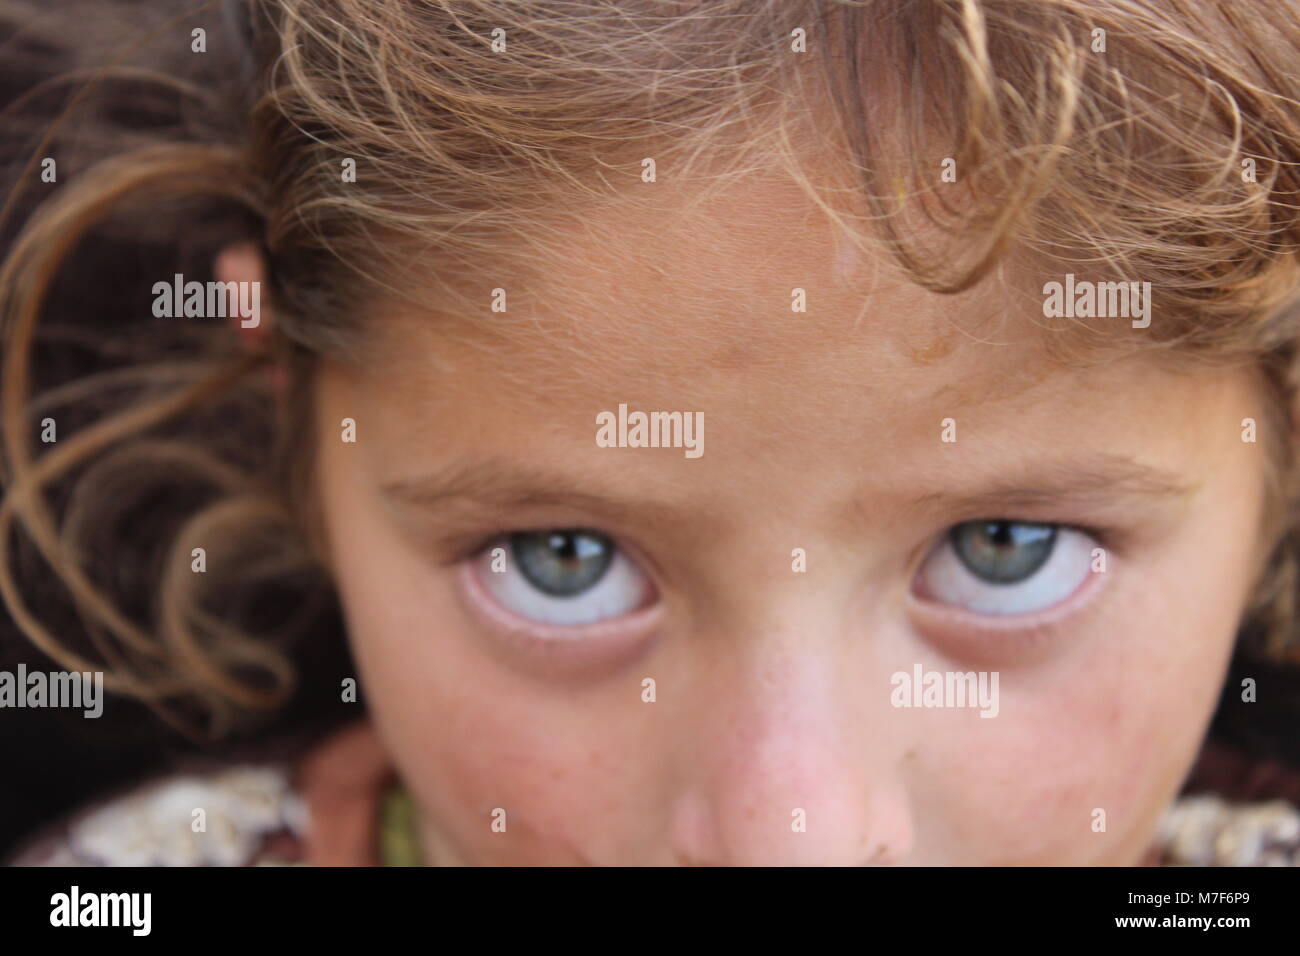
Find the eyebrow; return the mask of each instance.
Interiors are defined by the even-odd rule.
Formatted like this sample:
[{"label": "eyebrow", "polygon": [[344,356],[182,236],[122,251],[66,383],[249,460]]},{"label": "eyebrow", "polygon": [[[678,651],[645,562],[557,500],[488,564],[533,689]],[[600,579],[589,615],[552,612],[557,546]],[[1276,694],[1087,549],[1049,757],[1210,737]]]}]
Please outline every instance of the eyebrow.
[{"label": "eyebrow", "polygon": [[580,475],[556,472],[508,459],[490,458],[485,460],[458,464],[443,471],[420,477],[390,481],[381,486],[385,495],[406,505],[431,510],[473,507],[482,510],[510,510],[531,507],[564,507],[589,511],[613,518],[628,519],[638,515],[643,521],[650,517],[679,521],[684,510],[660,501],[644,499],[636,501],[621,500],[596,492],[582,490],[583,481]]},{"label": "eyebrow", "polygon": [[[890,510],[916,514],[955,511],[993,516],[1011,509],[1029,509],[1064,503],[1095,509],[1184,503],[1203,485],[1177,473],[1145,465],[1125,456],[1092,454],[1084,461],[1067,459],[1025,467],[1021,477],[991,481],[972,491],[936,490],[909,495],[900,491]],[[383,493],[402,504],[428,510],[451,509],[506,511],[530,507],[566,507],[618,519],[648,523],[708,520],[678,504],[652,498],[622,499],[583,489],[583,476],[550,471],[532,464],[493,458],[456,465],[429,475],[384,482]],[[586,479],[592,486],[604,479]]]},{"label": "eyebrow", "polygon": [[1184,503],[1202,487],[1204,481],[1192,481],[1177,473],[1142,464],[1129,457],[1110,454],[1094,455],[1083,461],[1066,460],[1035,465],[1032,470],[1033,477],[998,480],[974,492],[964,494],[936,491],[915,496],[905,507],[917,510],[932,510],[942,506],[955,504],[965,510],[1040,507],[1063,501],[1085,507],[1110,507],[1133,504]]}]

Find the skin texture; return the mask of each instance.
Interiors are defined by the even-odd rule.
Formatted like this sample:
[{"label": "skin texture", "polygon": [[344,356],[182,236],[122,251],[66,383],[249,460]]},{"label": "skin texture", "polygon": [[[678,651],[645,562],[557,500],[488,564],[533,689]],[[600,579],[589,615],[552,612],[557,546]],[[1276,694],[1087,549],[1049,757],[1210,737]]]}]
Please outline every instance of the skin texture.
[{"label": "skin texture", "polygon": [[[385,306],[375,355],[362,365],[322,364],[317,386],[320,498],[331,556],[371,719],[420,810],[426,855],[437,863],[758,864],[1131,864],[1139,861],[1204,737],[1259,556],[1266,441],[1242,442],[1241,419],[1266,416],[1250,369],[1180,368],[1147,352],[1072,371],[1048,363],[1032,325],[1042,277],[1005,276],[958,297],[924,292],[887,264],[850,251],[793,185],[772,177],[731,187],[689,208],[687,187],[658,186],[654,203],[585,211],[562,260],[541,279],[504,269],[481,293],[481,315]],[[465,582],[478,552],[504,531],[597,528],[625,547],[651,583],[645,608],[563,638],[531,628]],[[917,573],[954,523],[999,518],[1101,528],[1106,565],[1049,608],[1020,616],[974,614],[918,592]],[[689,460],[680,448],[598,448],[596,414],[619,407],[705,413],[705,454]],[[891,674],[928,671],[998,672],[998,716],[985,720],[975,709],[893,707]],[[1157,469],[1186,487],[1129,487],[1138,468]],[[490,313],[488,288],[509,287],[510,311]],[[807,289],[808,312],[791,312],[792,288]],[[356,420],[356,442],[341,441],[341,419]],[[793,548],[806,552],[806,572],[792,571]],[[644,679],[655,680],[655,701],[643,700]],[[957,441],[940,440],[951,417]]]}]

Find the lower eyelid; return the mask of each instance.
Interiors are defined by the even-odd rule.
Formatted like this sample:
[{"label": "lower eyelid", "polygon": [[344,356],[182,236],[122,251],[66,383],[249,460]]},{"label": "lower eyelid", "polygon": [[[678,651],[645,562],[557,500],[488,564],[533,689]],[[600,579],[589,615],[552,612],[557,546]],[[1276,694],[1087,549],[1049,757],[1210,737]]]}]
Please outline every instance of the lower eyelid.
[{"label": "lower eyelid", "polygon": [[617,662],[631,660],[653,643],[663,616],[663,605],[657,601],[644,608],[619,617],[581,626],[546,625],[528,620],[500,605],[487,591],[480,578],[476,561],[465,561],[456,572],[456,591],[477,630],[489,633],[487,644],[508,662],[534,673],[540,671],[573,672],[611,666]]},{"label": "lower eyelid", "polygon": [[1048,608],[1027,614],[999,616],[982,614],[924,599],[909,589],[905,598],[908,616],[914,628],[932,643],[962,660],[984,660],[994,663],[1028,664],[1050,655],[1067,645],[1068,633],[1084,631],[1104,602],[1102,598],[1113,570],[1091,573],[1070,596]]}]

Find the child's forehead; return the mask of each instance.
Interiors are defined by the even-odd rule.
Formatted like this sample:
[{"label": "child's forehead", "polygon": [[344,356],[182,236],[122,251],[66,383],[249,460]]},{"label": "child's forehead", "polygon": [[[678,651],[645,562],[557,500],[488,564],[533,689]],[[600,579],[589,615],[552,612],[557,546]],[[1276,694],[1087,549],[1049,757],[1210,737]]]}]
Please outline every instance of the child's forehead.
[{"label": "child's forehead", "polygon": [[[568,383],[573,388],[635,388],[688,398],[731,376],[779,380],[784,372],[827,382],[893,378],[962,401],[1013,394],[1047,376],[1050,364],[1032,315],[1042,308],[1034,278],[1005,270],[969,292],[953,295],[931,293],[910,280],[882,249],[854,239],[790,179],[769,173],[704,187],[654,183],[601,205],[588,205],[552,219],[485,271],[465,297],[471,308],[407,310],[403,330],[473,343],[499,372],[518,367]],[[391,353],[416,362],[420,353],[404,342]]]},{"label": "child's forehead", "polygon": [[990,484],[992,473],[1020,473],[1038,458],[1059,473],[1102,474],[1097,461],[1146,461],[1150,471],[1198,478],[1196,427],[1231,394],[1226,383],[1164,373],[1152,353],[1069,370],[1052,361],[1034,320],[1042,315],[1041,276],[1005,270],[967,292],[944,296],[921,288],[884,254],[844,254],[851,245],[798,189],[778,182],[769,189],[726,187],[696,203],[639,200],[575,213],[561,231],[538,230],[545,259],[506,260],[487,267],[467,310],[407,309],[392,323],[388,359],[375,366],[364,412],[381,432],[379,472],[406,475],[417,452],[457,461],[521,462],[571,475],[575,484],[616,486],[629,501],[659,496],[681,476],[682,455],[608,455],[596,441],[598,416],[621,409],[700,414],[707,439],[706,463],[682,492],[723,506],[738,480],[770,488],[788,487],[815,466],[828,483],[871,480],[881,487],[880,502],[953,483]]}]

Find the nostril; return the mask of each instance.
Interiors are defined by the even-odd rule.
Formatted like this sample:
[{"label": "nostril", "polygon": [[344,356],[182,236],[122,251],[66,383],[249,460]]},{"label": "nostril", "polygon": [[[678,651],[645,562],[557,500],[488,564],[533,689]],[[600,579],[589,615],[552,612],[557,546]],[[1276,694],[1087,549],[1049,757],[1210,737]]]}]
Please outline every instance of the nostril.
[{"label": "nostril", "polygon": [[684,867],[714,867],[721,866],[721,864],[713,861],[695,857],[685,854],[677,853],[677,865]]},{"label": "nostril", "polygon": [[867,866],[882,866],[893,865],[898,862],[888,843],[882,842],[875,847],[872,853],[865,861],[862,865]]}]

